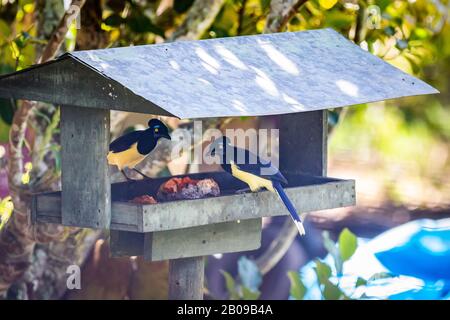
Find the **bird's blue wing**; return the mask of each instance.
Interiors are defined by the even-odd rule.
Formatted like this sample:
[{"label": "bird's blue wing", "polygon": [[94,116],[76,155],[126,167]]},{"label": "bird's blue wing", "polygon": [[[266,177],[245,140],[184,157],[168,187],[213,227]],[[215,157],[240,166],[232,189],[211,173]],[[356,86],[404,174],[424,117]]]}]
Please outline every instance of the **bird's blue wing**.
[{"label": "bird's blue wing", "polygon": [[134,143],[138,142],[139,139],[144,131],[142,130],[136,130],[138,131],[133,131],[122,136],[121,136],[110,143],[109,148],[109,150],[115,153],[121,152],[126,150],[130,148]]},{"label": "bird's blue wing", "polygon": [[[245,149],[235,148],[236,151],[234,155],[235,162],[240,170],[251,173],[264,178],[274,181],[278,181],[284,184],[288,183],[287,179],[283,176],[279,169],[274,166],[270,161],[265,161],[260,158],[249,151]],[[238,156],[244,154],[245,156]]]}]

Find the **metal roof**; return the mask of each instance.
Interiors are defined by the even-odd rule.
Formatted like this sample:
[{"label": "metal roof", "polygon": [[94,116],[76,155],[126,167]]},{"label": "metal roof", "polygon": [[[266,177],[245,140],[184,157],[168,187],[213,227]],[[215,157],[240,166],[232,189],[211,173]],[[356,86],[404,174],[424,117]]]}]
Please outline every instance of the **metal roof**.
[{"label": "metal roof", "polygon": [[[418,79],[403,72],[362,49],[331,29],[224,38],[198,41],[185,41],[161,44],[75,52],[66,54],[51,63],[33,67],[0,79],[0,96],[19,98],[36,98],[55,103],[68,103],[82,106],[124,110],[177,116],[181,118],[195,118],[233,116],[252,116],[300,112],[340,107],[407,96],[437,93],[436,89]],[[42,93],[49,84],[53,91]],[[27,80],[33,91],[27,93]],[[49,66],[65,62],[64,66]],[[55,90],[64,93],[55,95]]]}]

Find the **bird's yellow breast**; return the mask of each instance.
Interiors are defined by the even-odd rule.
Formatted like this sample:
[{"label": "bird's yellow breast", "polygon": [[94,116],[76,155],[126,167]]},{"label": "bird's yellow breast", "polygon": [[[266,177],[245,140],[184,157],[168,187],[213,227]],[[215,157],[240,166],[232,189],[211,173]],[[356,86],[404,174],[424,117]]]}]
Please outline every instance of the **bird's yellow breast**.
[{"label": "bird's yellow breast", "polygon": [[275,192],[274,187],[273,189],[272,181],[244,171],[240,170],[238,166],[233,162],[231,162],[231,165],[232,175],[238,179],[248,184],[248,185],[252,192],[255,192],[263,188],[265,188],[271,192]]},{"label": "bird's yellow breast", "polygon": [[132,169],[143,160],[146,156],[139,153],[137,149],[137,142],[128,149],[124,151],[115,153],[110,151],[107,156],[108,164],[117,166],[119,170],[123,170],[126,167]]}]

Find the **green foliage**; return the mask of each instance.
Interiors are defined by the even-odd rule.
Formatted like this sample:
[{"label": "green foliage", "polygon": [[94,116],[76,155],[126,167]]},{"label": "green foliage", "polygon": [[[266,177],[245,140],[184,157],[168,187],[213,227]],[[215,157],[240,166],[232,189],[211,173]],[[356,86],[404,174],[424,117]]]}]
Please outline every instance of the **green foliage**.
[{"label": "green foliage", "polygon": [[229,295],[229,299],[232,300],[256,300],[260,297],[260,292],[258,291],[254,291],[247,287],[246,286],[237,284],[233,277],[227,272],[223,270],[221,270],[222,275],[224,276],[227,290]]},{"label": "green foliage", "polygon": [[303,299],[306,292],[306,288],[304,285],[298,272],[290,271],[289,270],[288,275],[290,282],[291,287],[290,288],[290,295],[293,299],[297,300],[301,300]]},{"label": "green foliage", "polygon": [[14,209],[14,206],[12,200],[10,196],[9,196],[0,200],[0,231],[1,231],[8,221]]},{"label": "green foliage", "polygon": [[225,280],[225,284],[229,295],[229,299],[234,300],[254,300],[258,299],[260,295],[259,288],[262,282],[262,277],[259,269],[255,262],[251,260],[244,256],[242,256],[238,261],[238,280],[236,281],[227,271],[221,270]]},{"label": "green foliage", "polygon": [[174,10],[178,13],[185,13],[192,5],[194,1],[195,0],[174,0]]},{"label": "green foliage", "polygon": [[240,295],[236,286],[236,284],[234,278],[227,272],[223,270],[221,270],[221,272],[223,275],[225,279],[225,282],[227,290],[229,294],[229,299],[234,300],[238,300],[240,297]]},{"label": "green foliage", "polygon": [[[355,282],[353,287],[344,291],[340,286],[340,279],[342,276],[343,266],[344,262],[349,260],[354,254],[357,248],[357,238],[351,231],[346,228],[340,233],[337,243],[331,240],[328,231],[323,232],[324,245],[331,257],[331,263],[318,259],[314,260],[314,264],[313,269],[315,273],[317,281],[317,285],[320,290],[323,299],[328,300],[345,300],[354,299],[352,296],[358,288],[370,285],[378,280],[393,277],[388,273],[381,273],[375,274],[368,279],[358,277]],[[292,271],[287,274],[291,284],[290,295],[292,299],[300,300],[304,298],[309,288],[306,288],[302,280],[301,273]],[[363,296],[358,297],[362,298]]]},{"label": "green foliage", "polygon": [[339,240],[339,247],[340,257],[343,262],[347,261],[354,253],[356,251],[357,245],[357,239],[355,235],[349,231],[350,230],[346,228],[340,233]]}]

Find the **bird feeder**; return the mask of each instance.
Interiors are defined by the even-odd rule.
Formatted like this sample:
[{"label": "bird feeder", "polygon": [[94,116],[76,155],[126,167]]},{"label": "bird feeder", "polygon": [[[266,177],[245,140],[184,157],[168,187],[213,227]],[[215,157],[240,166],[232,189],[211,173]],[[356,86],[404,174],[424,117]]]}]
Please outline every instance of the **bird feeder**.
[{"label": "bird feeder", "polygon": [[162,178],[111,184],[106,158],[110,141],[109,110],[116,110],[191,119],[198,118],[256,116],[275,116],[279,127],[280,169],[290,182],[286,191],[300,213],[355,205],[355,181],[335,179],[326,176],[327,150],[327,109],[407,96],[436,93],[435,89],[363,50],[331,29],[260,35],[75,52],[64,54],[56,60],[0,77],[0,97],[43,101],[61,106],[61,145],[62,191],[34,195],[32,209],[33,221],[85,228],[110,229],[112,255],[141,255],[150,261],[170,260],[169,298],[202,299],[204,255],[257,249],[260,245],[262,217],[288,214],[274,194],[264,191],[256,193],[236,194],[243,186],[239,181],[223,172],[203,173],[189,176],[196,179],[210,177],[217,181],[222,192],[219,197],[191,200],[182,200],[146,205],[127,202],[137,196],[154,193],[167,178]]}]

